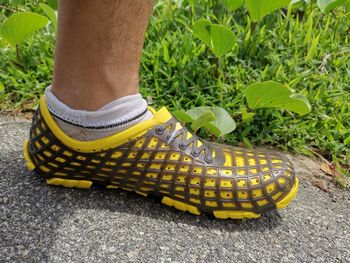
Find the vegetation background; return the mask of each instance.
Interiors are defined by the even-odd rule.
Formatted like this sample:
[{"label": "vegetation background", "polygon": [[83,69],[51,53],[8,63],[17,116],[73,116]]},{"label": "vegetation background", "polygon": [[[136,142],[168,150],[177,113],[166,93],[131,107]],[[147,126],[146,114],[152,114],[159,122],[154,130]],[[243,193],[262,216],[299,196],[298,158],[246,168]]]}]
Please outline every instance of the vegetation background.
[{"label": "vegetation background", "polygon": [[[172,110],[187,110],[197,106],[220,106],[226,109],[236,122],[237,126],[235,131],[225,136],[224,140],[234,145],[242,144],[246,146],[271,145],[309,155],[321,155],[330,162],[343,165],[341,171],[345,174],[349,174],[350,156],[350,48],[349,44],[350,28],[350,15],[344,6],[322,12],[313,1],[279,9],[258,21],[253,21],[247,10],[244,6],[234,10],[228,7],[227,1],[209,0],[160,0],[156,2],[154,15],[151,19],[144,50],[141,71],[141,92],[156,108],[165,105]],[[0,34],[0,99],[1,111],[32,111],[36,106],[40,96],[51,81],[56,27],[52,21],[43,28],[28,37],[16,47],[9,45]],[[312,108],[309,114],[301,116],[282,108],[254,110],[251,118],[246,118],[246,114],[253,111],[246,107],[245,89],[251,83],[272,80],[285,84],[308,99]],[[209,47],[193,33],[194,24],[201,19],[205,19],[228,28],[234,33],[235,41],[233,48],[220,58],[220,69],[222,73],[222,81],[218,83],[217,72],[217,59]],[[55,1],[0,0],[0,26],[14,13],[25,11],[35,12],[44,16],[49,14],[38,4],[45,3],[55,8]]]}]

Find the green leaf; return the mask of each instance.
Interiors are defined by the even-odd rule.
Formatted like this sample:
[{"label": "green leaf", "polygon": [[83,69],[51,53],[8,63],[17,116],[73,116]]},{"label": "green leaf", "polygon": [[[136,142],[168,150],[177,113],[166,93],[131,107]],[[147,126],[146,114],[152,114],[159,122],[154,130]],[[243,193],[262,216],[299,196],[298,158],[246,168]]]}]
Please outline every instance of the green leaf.
[{"label": "green leaf", "polygon": [[169,63],[169,51],[167,45],[163,44],[163,57],[165,62]]},{"label": "green leaf", "polygon": [[284,107],[286,109],[299,114],[300,115],[304,115],[310,112],[311,110],[311,106],[308,100],[304,95],[298,94],[293,94],[288,98],[290,98],[289,102],[286,103]]},{"label": "green leaf", "polygon": [[350,136],[346,137],[348,138],[345,138],[343,143],[348,146],[350,146]]},{"label": "green leaf", "polygon": [[306,2],[305,0],[292,0],[291,3],[292,9],[295,9],[305,6]]},{"label": "green leaf", "polygon": [[55,29],[57,28],[57,12],[48,5],[41,3],[39,4],[42,9],[47,16],[49,18]]},{"label": "green leaf", "polygon": [[190,110],[186,112],[192,119],[196,119],[200,117],[203,113],[210,111],[215,115],[216,119],[213,121],[204,125],[203,128],[218,137],[222,136],[231,132],[236,129],[236,124],[235,122],[226,110],[220,107],[214,107],[202,106],[204,107],[199,107],[191,109]]},{"label": "green leaf", "polygon": [[224,5],[229,9],[229,10],[234,11],[241,7],[244,3],[244,0],[223,0]]},{"label": "green leaf", "polygon": [[246,108],[245,107],[241,109],[242,115],[242,119],[243,123],[246,123],[252,121],[255,115],[256,114],[252,112],[248,112]]},{"label": "green leaf", "polygon": [[57,10],[58,7],[57,0],[47,0],[48,5],[52,8],[52,9]]},{"label": "green leaf", "polygon": [[313,40],[311,44],[306,57],[306,61],[310,61],[315,55],[317,50],[317,46],[319,43],[319,39],[321,34],[320,34],[316,36]]},{"label": "green leaf", "polygon": [[322,11],[322,12],[327,13],[334,9],[339,7],[345,4],[346,0],[317,0],[317,3],[319,7]]},{"label": "green leaf", "polygon": [[9,3],[13,6],[18,6],[20,4],[21,0],[10,0]]},{"label": "green leaf", "polygon": [[246,0],[246,6],[253,21],[257,22],[270,13],[283,7],[284,7],[288,6],[291,2],[291,0]]},{"label": "green leaf", "polygon": [[336,167],[336,171],[338,174],[338,176],[335,176],[335,178],[337,182],[342,188],[350,190],[350,174],[346,170],[339,167]]},{"label": "green leaf", "polygon": [[173,111],[173,115],[180,121],[184,123],[192,123],[194,121],[192,117],[187,114],[187,113],[183,111],[178,110],[174,112]]},{"label": "green leaf", "polygon": [[251,109],[266,108],[282,108],[299,114],[300,115],[305,115],[311,111],[311,107],[309,102],[306,97],[302,95],[294,94],[291,89],[284,85],[273,81],[263,82],[255,83],[251,85],[246,88],[245,93],[247,100],[248,105]]},{"label": "green leaf", "polygon": [[313,33],[313,20],[314,15],[313,11],[311,11],[307,20],[306,25],[305,23],[305,28],[307,28],[306,34],[304,38],[303,45],[308,45],[311,41]]},{"label": "green leaf", "polygon": [[4,93],[4,87],[3,83],[0,82],[0,94]]},{"label": "green leaf", "polygon": [[194,120],[194,121],[191,126],[194,131],[196,132],[206,124],[211,123],[209,122],[215,121],[216,117],[213,112],[209,111],[207,111]]},{"label": "green leaf", "polygon": [[211,22],[205,19],[199,19],[201,20],[196,21],[193,27],[193,31],[196,36],[204,42],[210,47],[211,47],[211,41],[210,28],[212,24]]},{"label": "green leaf", "polygon": [[220,57],[232,50],[236,42],[236,38],[233,32],[228,28],[222,25],[212,25],[211,27],[212,47],[214,54],[218,57]]},{"label": "green leaf", "polygon": [[35,13],[27,12],[22,12],[20,13],[16,13],[12,15],[7,19],[3,25],[0,30],[0,35],[9,43],[14,46],[19,44],[27,37],[32,34],[36,31],[46,26],[49,20],[44,16]]},{"label": "green leaf", "polygon": [[209,46],[212,50],[216,57],[220,57],[226,54],[231,50],[232,50],[236,42],[236,38],[233,32],[228,28],[222,25],[214,24],[207,20],[201,19],[194,24],[193,31],[195,35]]},{"label": "green leaf", "polygon": [[346,11],[346,12],[350,12],[350,0],[346,0],[344,4]]},{"label": "green leaf", "polygon": [[244,136],[242,136],[242,139],[245,147],[248,148],[252,149],[253,147],[253,146],[248,138]]}]

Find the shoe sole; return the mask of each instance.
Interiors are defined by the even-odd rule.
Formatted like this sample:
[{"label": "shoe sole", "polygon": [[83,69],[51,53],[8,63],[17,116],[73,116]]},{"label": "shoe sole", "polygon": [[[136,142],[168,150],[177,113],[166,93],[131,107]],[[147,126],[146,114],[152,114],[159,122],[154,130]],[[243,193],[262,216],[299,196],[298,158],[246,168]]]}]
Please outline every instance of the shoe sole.
[{"label": "shoe sole", "polygon": [[[61,186],[67,188],[72,188],[87,189],[91,188],[93,184],[102,185],[99,182],[95,183],[93,181],[83,180],[74,180],[58,178],[53,178],[45,180],[48,185]],[[221,219],[248,219],[259,218],[262,214],[246,211],[235,211],[217,210],[212,213],[216,218]],[[181,211],[188,212],[195,215],[200,215],[203,213],[196,207],[177,200],[172,199],[168,197],[164,196],[161,201],[165,205],[169,206]],[[288,195],[274,205],[276,209],[282,209],[288,206],[296,196],[298,192],[299,182],[297,177],[295,183]],[[27,168],[32,171],[36,168],[30,159],[28,152],[28,140],[24,144],[24,158],[26,161]],[[124,188],[120,188],[127,191],[132,191],[136,193],[145,197],[148,196],[146,193],[134,191],[129,189]],[[106,185],[105,187],[108,189],[115,189],[119,188],[113,185]]]}]

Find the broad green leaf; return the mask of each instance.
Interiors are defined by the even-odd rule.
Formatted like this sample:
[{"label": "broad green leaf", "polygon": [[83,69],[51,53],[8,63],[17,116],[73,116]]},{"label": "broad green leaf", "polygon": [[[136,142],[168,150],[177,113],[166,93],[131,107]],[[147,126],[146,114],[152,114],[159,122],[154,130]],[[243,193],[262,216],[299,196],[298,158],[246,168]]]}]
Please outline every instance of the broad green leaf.
[{"label": "broad green leaf", "polygon": [[208,45],[212,50],[216,57],[220,57],[224,55],[230,51],[234,46],[236,42],[236,38],[233,32],[228,28],[222,25],[214,24],[207,20],[202,19],[197,21],[194,25],[193,31],[195,35]]},{"label": "broad green leaf", "polygon": [[222,136],[222,133],[218,127],[211,123],[207,123],[209,124],[206,124],[203,128],[208,131],[208,132],[216,137],[218,137]]},{"label": "broad green leaf", "polygon": [[231,30],[226,27],[222,25],[212,25],[211,27],[212,47],[214,54],[218,57],[220,57],[232,50],[236,42],[236,38],[234,34]]},{"label": "broad green leaf", "polygon": [[282,108],[299,114],[300,115],[305,115],[311,111],[311,107],[309,102],[306,97],[302,95],[294,94],[291,89],[284,85],[273,81],[263,82],[255,83],[251,85],[246,88],[245,93],[247,100],[248,105],[251,109],[266,108]]},{"label": "broad green leaf", "polygon": [[244,3],[244,0],[223,0],[224,5],[229,9],[229,10],[234,11],[241,7]]},{"label": "broad green leaf", "polygon": [[308,100],[304,95],[298,94],[293,94],[289,97],[290,99],[288,103],[287,101],[284,107],[285,107],[285,109],[298,113],[300,115],[304,115],[310,112],[311,110],[311,106]]},{"label": "broad green leaf", "polygon": [[193,121],[193,119],[185,112],[180,110],[176,110],[178,111],[173,112],[173,115],[180,121],[184,123],[192,123]]},{"label": "broad green leaf", "polygon": [[39,4],[42,9],[47,16],[49,18],[55,29],[57,28],[57,12],[48,5],[41,3]]},{"label": "broad green leaf", "polygon": [[211,43],[210,28],[212,24],[211,22],[205,19],[201,19],[197,21],[196,21],[193,27],[193,31],[196,36],[204,42],[210,47],[211,47]]},{"label": "broad green leaf", "polygon": [[253,21],[256,22],[260,20],[264,17],[270,13],[283,7],[284,7],[288,6],[291,2],[291,0],[246,0],[246,6]]},{"label": "broad green leaf", "polygon": [[44,16],[35,13],[27,12],[22,12],[20,13],[16,13],[10,16],[5,22],[1,28],[0,31],[1,36],[13,46],[20,44],[25,38],[32,34],[36,31],[46,26],[49,20]]},{"label": "broad green leaf", "polygon": [[215,121],[216,117],[213,112],[209,111],[207,111],[201,115],[196,119],[194,121],[191,126],[194,131],[196,132],[206,124],[211,123],[209,122]]},{"label": "broad green leaf", "polygon": [[216,119],[213,121],[204,125],[203,127],[211,133],[218,137],[222,136],[231,132],[236,129],[236,124],[235,122],[226,110],[220,107],[214,107],[202,106],[204,107],[200,107],[194,108],[186,112],[192,119],[196,119],[200,117],[203,113],[210,111],[215,115]]},{"label": "broad green leaf", "polygon": [[346,3],[346,0],[317,0],[317,3],[319,7],[322,11],[322,12],[327,13],[334,9],[339,7]]}]

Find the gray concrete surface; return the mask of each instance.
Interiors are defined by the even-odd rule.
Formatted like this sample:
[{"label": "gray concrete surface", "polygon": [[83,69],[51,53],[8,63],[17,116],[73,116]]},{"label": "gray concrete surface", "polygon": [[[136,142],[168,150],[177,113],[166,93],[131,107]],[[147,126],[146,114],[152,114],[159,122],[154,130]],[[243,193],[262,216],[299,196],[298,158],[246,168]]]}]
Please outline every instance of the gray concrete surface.
[{"label": "gray concrete surface", "polygon": [[0,262],[193,262],[350,262],[350,193],[329,186],[330,193],[326,193],[313,186],[309,181],[311,176],[317,176],[317,166],[313,167],[302,159],[292,158],[296,163],[301,180],[300,193],[291,206],[278,212],[272,212],[257,220],[237,221],[232,220],[220,221],[208,216],[195,216],[163,206],[157,200],[144,198],[132,193],[102,189],[80,190],[46,186],[36,175],[26,170],[22,156],[22,141],[26,137],[29,124],[24,122],[16,123],[12,118],[0,118]]}]

